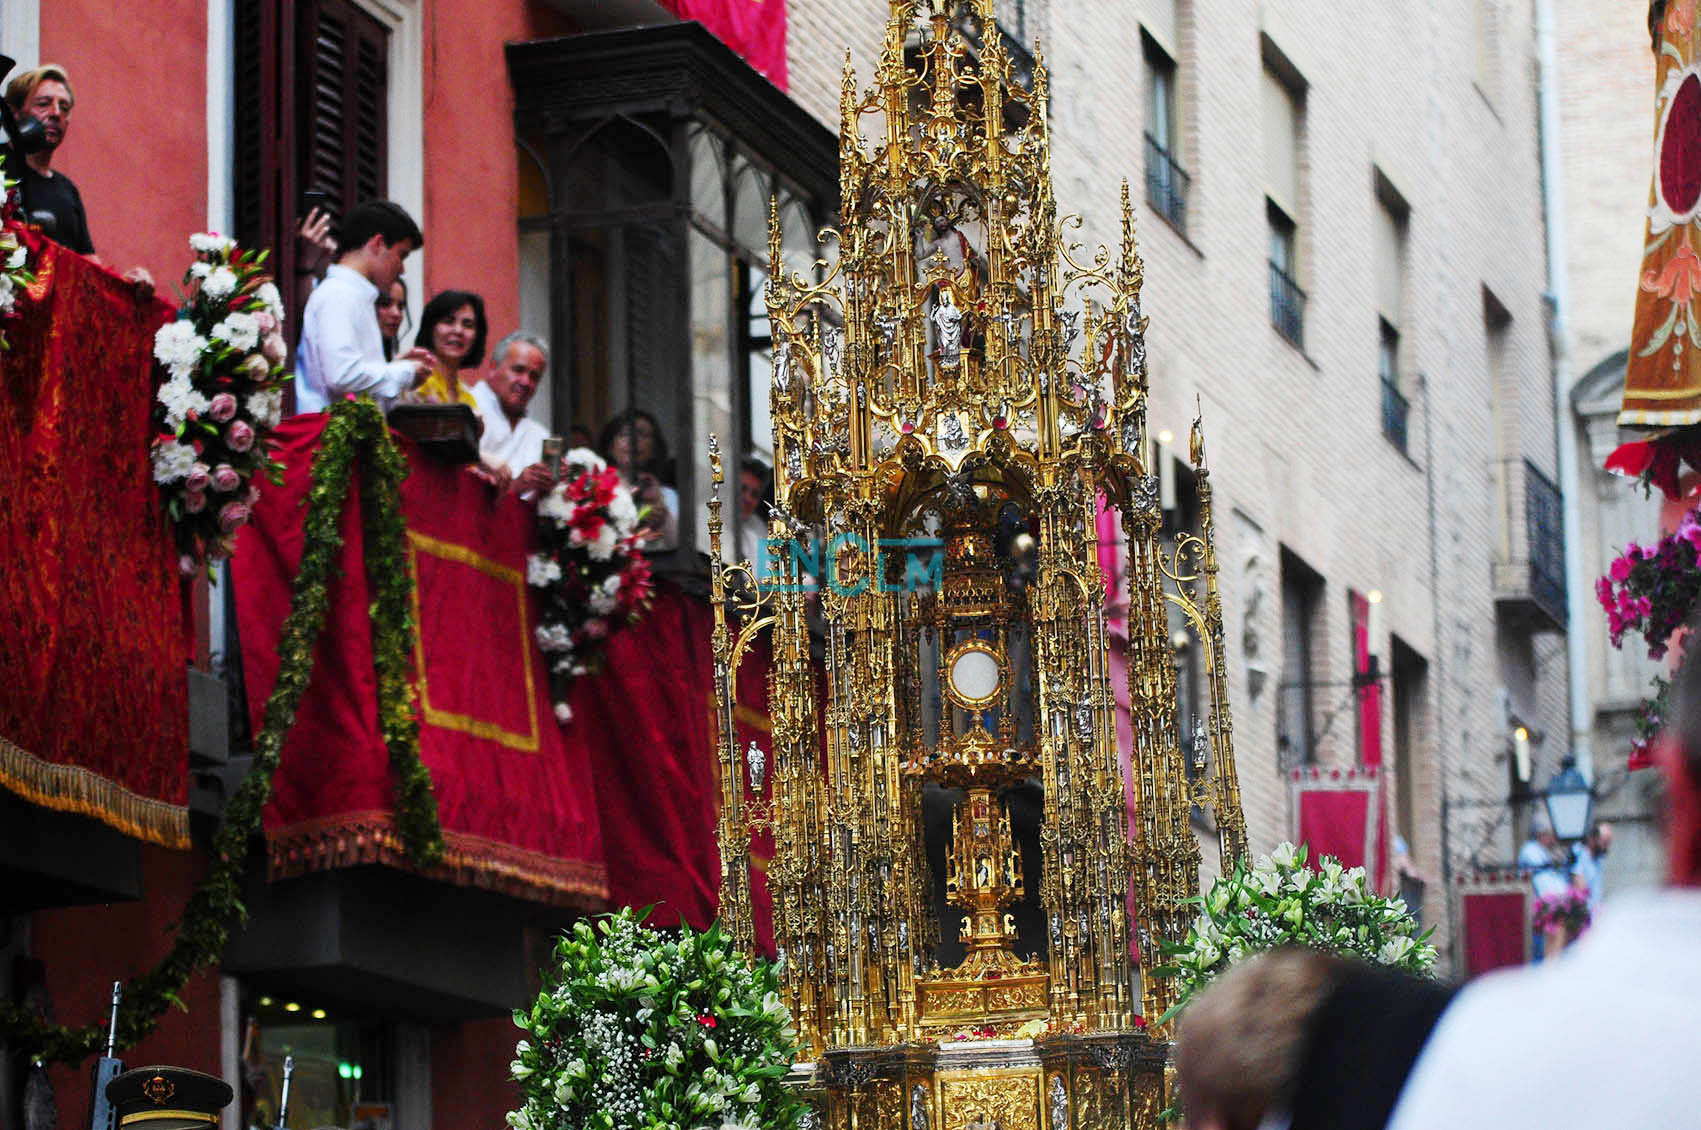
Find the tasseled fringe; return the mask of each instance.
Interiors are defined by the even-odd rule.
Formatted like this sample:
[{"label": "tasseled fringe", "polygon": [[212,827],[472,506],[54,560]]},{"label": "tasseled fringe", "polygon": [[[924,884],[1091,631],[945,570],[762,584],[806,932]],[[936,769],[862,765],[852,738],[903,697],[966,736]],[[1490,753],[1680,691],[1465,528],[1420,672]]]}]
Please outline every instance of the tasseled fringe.
[{"label": "tasseled fringe", "polygon": [[0,736],[0,786],[41,807],[88,816],[134,838],[174,850],[187,851],[191,846],[187,806],[140,796],[89,769],[45,761]]}]

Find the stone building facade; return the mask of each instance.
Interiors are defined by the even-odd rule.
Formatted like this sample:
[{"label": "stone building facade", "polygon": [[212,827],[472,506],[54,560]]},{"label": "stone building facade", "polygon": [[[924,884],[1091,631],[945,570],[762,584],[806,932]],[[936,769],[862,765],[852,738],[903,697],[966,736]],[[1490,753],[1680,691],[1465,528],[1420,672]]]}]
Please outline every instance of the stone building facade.
[{"label": "stone building facade", "polygon": [[[1084,244],[1110,238],[1123,178],[1138,201],[1156,428],[1183,436],[1197,403],[1205,415],[1216,496],[1240,774],[1254,847],[1265,849],[1296,830],[1289,774],[1306,763],[1342,771],[1361,762],[1352,598],[1379,592],[1382,754],[1388,821],[1410,847],[1410,871],[1423,882],[1423,917],[1447,937],[1453,915],[1447,877],[1513,859],[1524,826],[1513,777],[1513,729],[1521,723],[1535,739],[1535,778],[1544,780],[1566,744],[1566,660],[1545,273],[1533,4],[1527,0],[1449,0],[1433,5],[1324,6],[1293,0],[1003,3],[1000,20],[1049,66],[1058,207],[1082,214]],[[886,4],[796,1],[789,6],[791,96],[835,126],[845,46],[862,82],[875,64]]]}]

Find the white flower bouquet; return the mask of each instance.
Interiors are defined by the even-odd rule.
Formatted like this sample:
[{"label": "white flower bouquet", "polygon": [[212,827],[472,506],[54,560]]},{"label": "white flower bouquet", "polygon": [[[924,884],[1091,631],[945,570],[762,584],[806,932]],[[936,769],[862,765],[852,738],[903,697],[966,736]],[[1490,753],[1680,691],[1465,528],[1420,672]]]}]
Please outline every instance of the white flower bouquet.
[{"label": "white flower bouquet", "polygon": [[1257,952],[1292,945],[1330,951],[1418,975],[1431,973],[1438,953],[1428,942],[1432,930],[1422,930],[1402,902],[1375,894],[1362,867],[1346,868],[1334,857],[1322,856],[1315,871],[1306,865],[1307,847],[1284,843],[1249,866],[1244,861],[1215,881],[1207,894],[1191,900],[1200,910],[1182,943],[1161,942],[1169,964],[1151,970],[1154,975],[1175,977],[1180,985],[1177,1003],[1158,1021],[1162,1024],[1178,1013],[1200,988],[1240,959]]},{"label": "white flower bouquet", "polygon": [[263,269],[265,254],[243,250],[227,237],[200,232],[189,239],[197,257],[184,276],[185,299],[177,318],[156,331],[154,355],[167,374],[156,394],[156,430],[151,449],[152,470],[174,528],[183,572],[188,574],[230,555],[237,532],[248,520],[259,491],[255,478],[262,473],[277,483],[283,466],[273,460],[271,434],[281,417],[286,349],[282,334],[285,314],[278,290]]},{"label": "white flower bouquet", "polygon": [[555,946],[556,967],[546,970],[542,989],[530,1009],[514,1013],[515,1024],[525,1032],[509,1070],[522,1089],[522,1106],[506,1116],[511,1130],[790,1130],[805,1107],[782,1082],[796,1054],[790,1013],[777,994],[777,973],[765,962],[751,963],[714,925],[701,935],[686,929],[673,937],[641,926],[642,914],[629,908],[591,924],[581,922]]}]

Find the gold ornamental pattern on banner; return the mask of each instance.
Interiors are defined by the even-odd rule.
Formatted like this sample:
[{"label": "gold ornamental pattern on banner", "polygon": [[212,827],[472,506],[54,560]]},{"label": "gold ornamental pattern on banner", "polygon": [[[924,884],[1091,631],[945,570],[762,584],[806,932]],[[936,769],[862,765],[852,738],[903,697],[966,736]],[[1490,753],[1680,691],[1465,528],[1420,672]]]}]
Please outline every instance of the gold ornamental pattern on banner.
[{"label": "gold ornamental pattern on banner", "polygon": [[[781,976],[805,1058],[797,1079],[816,1096],[822,1126],[1147,1126],[1161,1107],[1164,1049],[1140,1030],[1174,1000],[1169,981],[1136,975],[1131,948],[1148,968],[1161,962],[1159,940],[1183,937],[1199,887],[1195,808],[1213,820],[1225,868],[1245,854],[1245,830],[1233,757],[1209,478],[1197,422],[1190,451],[1198,492],[1199,529],[1166,531],[1148,431],[1142,276],[1127,185],[1121,187],[1121,246],[1083,251],[1052,197],[1046,66],[1015,67],[986,0],[893,0],[874,86],[860,91],[846,59],[841,120],[841,222],[811,274],[786,269],[777,222],[770,221],[774,499],[768,549],[755,561],[723,562],[720,501],[710,501],[721,790],[722,919],[739,943],[752,949],[751,836],[772,836],[767,876]],[[1127,668],[1134,743],[1119,758],[1100,508],[1116,511],[1126,548]],[[736,673],[757,633],[771,633],[772,755],[735,746]],[[1198,730],[1180,735],[1170,609],[1201,648],[1207,703]]]}]

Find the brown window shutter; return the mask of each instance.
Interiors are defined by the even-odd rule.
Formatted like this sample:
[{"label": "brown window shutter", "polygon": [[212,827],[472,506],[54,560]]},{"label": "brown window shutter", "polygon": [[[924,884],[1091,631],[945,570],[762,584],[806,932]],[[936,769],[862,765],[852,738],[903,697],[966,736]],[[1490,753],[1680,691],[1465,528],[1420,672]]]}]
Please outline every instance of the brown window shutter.
[{"label": "brown window shutter", "polygon": [[300,5],[300,49],[305,71],[297,85],[302,136],[299,148],[300,187],[326,191],[339,214],[363,200],[382,197],[386,193],[387,28],[351,0],[319,0]]}]

